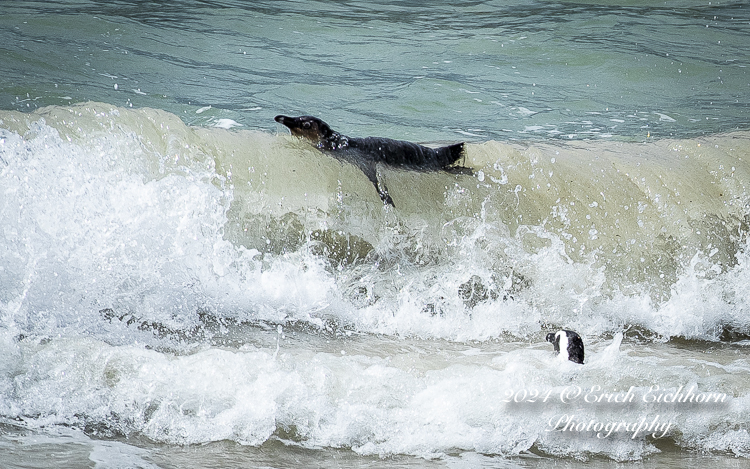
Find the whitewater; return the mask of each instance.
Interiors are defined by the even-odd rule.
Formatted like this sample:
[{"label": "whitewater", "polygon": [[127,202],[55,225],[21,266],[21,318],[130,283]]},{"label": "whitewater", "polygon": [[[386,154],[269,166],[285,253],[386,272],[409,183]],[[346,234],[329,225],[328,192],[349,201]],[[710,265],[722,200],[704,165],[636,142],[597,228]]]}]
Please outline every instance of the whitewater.
[{"label": "whitewater", "polygon": [[[525,146],[489,142],[469,146],[467,159],[478,175],[386,173],[392,192],[409,201],[397,209],[384,207],[362,173],[282,134],[189,127],[163,111],[125,109],[92,103],[3,115],[2,158],[4,240],[2,254],[4,379],[3,414],[10,429],[76,428],[97,438],[145,437],[152,441],[176,445],[229,441],[255,446],[276,440],[308,448],[349,448],[362,455],[412,455],[430,458],[466,452],[515,456],[529,451],[558,456],[604,455],[618,461],[645,458],[665,444],[746,456],[749,438],[741,423],[747,420],[747,262],[745,229],[748,135],[741,133],[695,140],[597,144],[593,149],[543,143]],[[572,384],[583,393],[599,385],[608,392],[693,387],[704,393],[727,393],[724,402],[663,403],[648,399],[615,406],[562,397]],[[556,421],[571,416],[608,423],[626,418],[669,420],[670,431],[660,437],[571,435]],[[584,336],[588,355],[584,367],[555,359],[543,335],[560,327],[572,328]]]},{"label": "whitewater", "polygon": [[[745,5],[679,1],[653,6],[637,2],[439,2],[427,9],[413,2],[345,3],[188,2],[171,5],[58,1],[9,5],[0,18],[0,398],[0,465],[7,467],[523,467],[740,467],[750,456],[750,299],[749,215],[748,18]],[[379,171],[398,207],[384,206],[363,172],[291,136],[272,116],[313,114],[348,136],[387,136],[436,146],[465,141],[467,174]],[[562,328],[578,331],[587,347],[584,366],[556,357],[545,336]]]}]

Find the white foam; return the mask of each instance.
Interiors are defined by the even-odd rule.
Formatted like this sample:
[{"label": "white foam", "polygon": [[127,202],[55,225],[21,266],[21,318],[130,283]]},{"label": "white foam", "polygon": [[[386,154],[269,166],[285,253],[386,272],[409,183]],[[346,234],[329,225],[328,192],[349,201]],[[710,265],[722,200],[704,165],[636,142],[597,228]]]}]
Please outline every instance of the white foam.
[{"label": "white foam", "polygon": [[530,110],[528,108],[522,107],[518,107],[518,114],[523,115],[521,116],[528,117],[536,114],[539,112]]},{"label": "white foam", "polygon": [[242,124],[238,123],[235,121],[231,119],[225,118],[221,118],[223,119],[217,119],[213,124],[214,127],[225,129],[229,129],[242,126]]},{"label": "white foam", "polygon": [[[309,447],[347,447],[363,454],[412,454],[431,458],[458,451],[515,455],[535,448],[557,456],[604,456],[619,460],[639,459],[657,450],[648,439],[619,436],[607,439],[548,431],[550,419],[572,412],[562,401],[547,405],[501,400],[537,390],[554,396],[569,386],[610,386],[612,391],[634,387],[641,395],[655,384],[667,389],[694,384],[707,391],[724,390],[733,397],[728,407],[697,411],[651,406],[628,408],[580,405],[573,410],[580,419],[614,420],[658,413],[673,421],[677,445],[742,455],[750,453],[747,435],[730,422],[745,421],[750,405],[744,376],[750,371],[743,356],[660,349],[660,344],[624,344],[622,332],[632,325],[659,335],[715,340],[725,324],[747,329],[748,245],[742,245],[735,265],[720,270],[715,263],[720,254],[697,252],[679,271],[670,296],[660,303],[635,288],[627,293],[612,287],[595,254],[572,257],[564,238],[540,226],[524,226],[511,233],[486,204],[477,215],[459,216],[440,226],[439,249],[430,250],[428,230],[412,220],[383,221],[378,262],[333,266],[313,250],[313,240],[297,248],[265,253],[227,241],[224,229],[235,220],[230,209],[236,193],[202,146],[199,133],[154,113],[98,111],[76,121],[83,134],[63,134],[40,120],[23,136],[6,130],[0,135],[1,241],[0,415],[26,421],[30,428],[57,424],[106,426],[115,432],[143,435],[155,441],[181,444],[227,440],[256,445],[277,437]],[[574,329],[587,339],[585,366],[555,359],[543,337],[551,326]],[[574,210],[560,202],[560,214],[572,225],[577,219]],[[146,122],[158,122],[153,134],[132,132]],[[476,287],[473,305],[460,291],[462,284]],[[215,317],[217,333],[201,321],[199,311]],[[475,195],[461,188],[451,209]],[[333,331],[333,335],[296,333],[295,329]],[[104,451],[94,450],[92,461],[104,464]],[[579,203],[575,206],[598,211],[600,204]],[[362,292],[358,303],[350,292]]]},{"label": "white foam", "polygon": [[[556,427],[559,416],[574,415],[578,422],[638,420],[642,415],[671,421],[671,428],[702,447],[745,454],[749,440],[733,429],[720,430],[707,428],[726,418],[724,408],[671,407],[634,401],[633,405],[597,404],[593,401],[605,392],[625,394],[629,389],[640,400],[657,384],[665,391],[691,385],[710,391],[712,380],[703,375],[704,361],[683,360],[655,379],[654,367],[669,355],[649,358],[615,352],[612,346],[591,344],[589,364],[583,366],[559,362],[548,352],[518,345],[513,351],[497,353],[491,361],[484,355],[443,352],[439,360],[424,354],[422,363],[414,360],[414,349],[391,353],[390,358],[374,358],[355,353],[322,353],[295,347],[293,342],[282,339],[280,353],[251,347],[241,351],[207,349],[185,356],[173,356],[136,346],[110,346],[100,342],[78,338],[53,340],[43,346],[22,343],[20,353],[26,358],[18,372],[16,398],[6,399],[5,416],[20,412],[48,417],[46,423],[73,421],[83,415],[122,430],[139,432],[156,441],[184,444],[226,440],[258,446],[279,430],[290,432],[297,443],[310,447],[349,447],[363,454],[410,454],[432,458],[456,450],[516,456],[535,445],[554,455],[599,454],[618,460],[638,459],[657,451],[644,437],[632,438],[633,428],[601,438],[587,432],[567,433]],[[730,398],[731,407],[742,413],[748,408],[747,397]],[[700,443],[699,436],[715,435]]]},{"label": "white foam", "polygon": [[[61,289],[68,292],[63,304],[76,305],[95,288],[101,308],[116,306],[139,310],[143,308],[165,321],[176,303],[187,309],[204,301],[226,311],[250,307],[258,317],[275,320],[294,318],[320,324],[320,314],[337,316],[364,331],[466,340],[486,340],[508,332],[524,337],[540,331],[543,323],[566,325],[590,336],[618,330],[627,324],[640,326],[661,335],[715,340],[723,323],[747,328],[747,303],[743,300],[748,274],[746,249],[737,254],[738,264],[725,271],[717,270],[712,255],[695,254],[674,285],[671,297],[656,305],[647,294],[604,294],[608,277],[593,261],[574,261],[568,256],[565,240],[531,226],[514,238],[502,227],[480,220],[458,220],[455,227],[462,233],[439,266],[402,270],[395,280],[389,272],[372,272],[365,286],[375,292],[380,300],[353,312],[342,292],[343,285],[325,267],[324,260],[302,251],[281,256],[261,256],[225,241],[222,234],[232,193],[213,184],[214,173],[189,154],[181,156],[171,173],[155,180],[140,143],[129,136],[103,136],[86,147],[61,139],[55,130],[40,123],[29,140],[9,132],[4,135],[0,156],[6,162],[4,219],[13,220],[7,233],[20,233],[36,227],[25,243],[15,234],[5,252],[3,277],[11,284],[30,286],[16,291],[11,310],[43,310],[51,305],[43,299]],[[457,288],[474,275],[494,295],[467,310]],[[515,269],[529,285],[514,285],[512,272],[488,269],[494,252],[504,252],[514,260]],[[162,293],[137,297],[122,293],[120,282],[132,276],[140,278],[137,289]],[[527,239],[539,239],[543,246],[532,253],[523,246]],[[23,181],[13,178],[17,171],[26,175]],[[117,303],[102,302],[101,298],[118,298]],[[424,313],[429,303],[437,314]],[[198,286],[186,291],[183,285]]]},{"label": "white foam", "polygon": [[668,115],[662,113],[656,112],[653,113],[657,115],[658,115],[660,121],[671,122],[676,122],[676,120]]},{"label": "white foam", "polygon": [[159,469],[159,466],[148,461],[148,451],[143,449],[139,448],[119,442],[111,441],[102,441],[90,440],[93,447],[89,456],[90,460],[95,463],[95,468],[110,469],[130,469],[134,468],[143,469]]},{"label": "white foam", "polygon": [[[14,292],[4,310],[24,323],[39,311],[55,311],[54,320],[57,326],[82,320],[80,309],[96,317],[100,309],[111,308],[176,325],[189,319],[200,304],[224,305],[226,309],[260,307],[259,315],[278,320],[297,315],[297,307],[303,319],[326,303],[332,281],[319,260],[292,254],[273,263],[273,267],[262,271],[252,252],[233,246],[221,236],[231,195],[215,187],[213,172],[194,172],[189,165],[199,169],[203,164],[184,155],[173,173],[154,180],[139,143],[126,137],[104,136],[90,148],[62,140],[54,129],[41,124],[34,126],[36,137],[27,141],[15,134],[7,134],[0,156],[10,164],[3,170],[6,201],[0,214],[6,222],[6,234],[0,258],[5,269],[0,273],[8,285],[27,285]],[[17,171],[25,174],[24,179],[14,178]],[[175,307],[187,314],[174,316]]]}]

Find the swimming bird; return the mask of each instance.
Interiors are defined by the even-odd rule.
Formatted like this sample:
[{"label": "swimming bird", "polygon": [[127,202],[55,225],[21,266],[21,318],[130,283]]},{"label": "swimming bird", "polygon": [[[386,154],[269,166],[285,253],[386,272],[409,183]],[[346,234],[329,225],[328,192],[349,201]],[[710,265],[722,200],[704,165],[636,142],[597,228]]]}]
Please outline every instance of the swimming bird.
[{"label": "swimming bird", "polygon": [[464,155],[464,142],[439,148],[431,148],[410,142],[378,137],[357,138],[345,136],[333,130],[322,120],[312,116],[291,117],[279,115],[274,120],[289,128],[292,134],[309,142],[324,153],[357,166],[373,184],[384,204],[395,205],[385,185],[377,176],[377,166],[381,164],[391,168],[424,172],[437,171],[471,174],[471,169],[452,165]]},{"label": "swimming bird", "polygon": [[559,355],[561,350],[565,350],[567,354],[567,359],[575,363],[583,364],[584,360],[584,345],[582,339],[576,332],[568,330],[561,330],[554,333],[548,333],[546,337],[546,341],[551,342],[554,347],[555,355]]}]

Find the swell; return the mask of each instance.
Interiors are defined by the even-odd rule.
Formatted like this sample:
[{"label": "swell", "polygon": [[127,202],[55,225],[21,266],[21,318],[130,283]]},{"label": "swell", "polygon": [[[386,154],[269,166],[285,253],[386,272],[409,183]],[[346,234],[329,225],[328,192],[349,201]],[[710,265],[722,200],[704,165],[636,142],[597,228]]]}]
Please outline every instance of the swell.
[{"label": "swell", "polygon": [[[93,438],[145,437],[152,442],[185,445],[227,440],[254,446],[280,441],[311,448],[349,448],[361,454],[437,456],[458,451],[505,455],[534,454],[633,460],[676,447],[748,456],[748,437],[735,423],[747,420],[745,350],[750,329],[746,292],[750,277],[746,232],[747,134],[716,135],[695,140],[518,145],[492,141],[467,147],[466,163],[476,176],[384,171],[399,208],[384,207],[362,173],[288,137],[259,132],[187,127],[172,114],[148,109],[133,110],[89,103],[26,114],[0,113],[0,389],[0,416],[14,425],[78,427]],[[691,388],[726,393],[732,404],[710,407],[625,406],[519,402],[506,399],[524,389],[554,393],[573,384],[589,389],[607,383],[606,391]],[[617,421],[656,413],[673,423],[674,432],[659,440],[654,437],[580,438],[548,430],[551,420],[574,410],[579,420]],[[555,359],[543,337],[560,326],[578,331],[587,343],[584,367]]]},{"label": "swell", "polygon": [[[442,173],[426,174],[382,169],[382,174],[399,209],[384,208],[366,178],[354,166],[338,162],[292,138],[262,136],[242,152],[217,154],[217,170],[230,175],[235,191],[226,234],[236,243],[277,252],[293,251],[312,239],[326,245],[333,262],[347,262],[379,252],[383,254],[398,246],[382,243],[392,235],[399,235],[403,256],[430,259],[454,255],[462,238],[482,224],[500,230],[508,238],[518,241],[529,255],[559,241],[572,262],[590,262],[593,269],[605,268],[610,288],[629,290],[635,285],[653,289],[657,300],[664,300],[684,268],[697,253],[705,254],[723,271],[734,266],[748,230],[748,173],[749,133],[737,133],[686,140],[654,140],[641,143],[603,142],[512,144],[494,141],[467,145],[465,165],[474,169],[475,176]],[[505,256],[503,249],[487,254],[498,259]],[[340,243],[349,246],[343,253]]]},{"label": "swell", "polygon": [[[510,334],[528,338],[556,326],[576,327],[584,333],[607,335],[626,327],[649,334],[715,340],[726,335],[742,339],[750,331],[743,292],[747,264],[746,245],[750,134],[744,132],[685,140],[513,144],[494,141],[467,145],[465,166],[473,168],[475,175],[381,171],[398,208],[384,207],[368,180],[358,169],[327,156],[291,137],[260,132],[187,127],[173,114],[149,109],[132,110],[94,103],[75,106],[45,108],[30,114],[3,112],[0,160],[7,186],[3,208],[5,285],[27,285],[6,289],[2,298],[14,308],[21,330],[33,323],[42,310],[71,309],[65,316],[72,322],[82,304],[105,324],[126,317],[150,330],[193,330],[212,314],[222,320],[300,321],[314,325],[337,324],[364,331],[479,340]],[[58,291],[68,292],[57,303],[51,300]]]}]

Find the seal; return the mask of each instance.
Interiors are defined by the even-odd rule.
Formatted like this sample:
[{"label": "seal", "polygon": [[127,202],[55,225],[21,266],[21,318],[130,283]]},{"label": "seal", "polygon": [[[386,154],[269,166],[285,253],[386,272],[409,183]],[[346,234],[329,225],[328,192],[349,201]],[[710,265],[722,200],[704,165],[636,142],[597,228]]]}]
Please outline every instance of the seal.
[{"label": "seal", "polygon": [[567,359],[575,363],[582,364],[584,363],[584,345],[582,339],[576,332],[568,330],[561,330],[555,333],[548,333],[545,340],[552,343],[554,348],[555,354],[559,355],[561,350],[565,350],[567,353]]},{"label": "seal", "polygon": [[372,182],[384,204],[395,205],[384,183],[378,179],[377,172],[378,164],[391,168],[424,172],[435,171],[444,171],[455,173],[471,174],[471,169],[453,165],[464,156],[464,142],[439,148],[431,148],[410,142],[378,137],[357,138],[345,136],[333,130],[322,120],[312,116],[291,117],[279,115],[273,119],[290,129],[291,134],[309,142],[323,152],[338,159],[356,165]]}]

